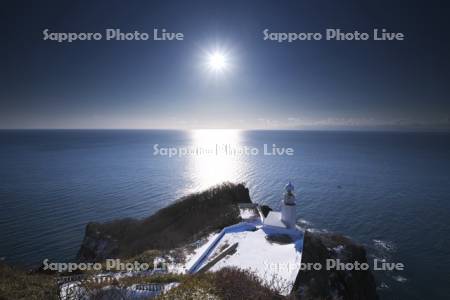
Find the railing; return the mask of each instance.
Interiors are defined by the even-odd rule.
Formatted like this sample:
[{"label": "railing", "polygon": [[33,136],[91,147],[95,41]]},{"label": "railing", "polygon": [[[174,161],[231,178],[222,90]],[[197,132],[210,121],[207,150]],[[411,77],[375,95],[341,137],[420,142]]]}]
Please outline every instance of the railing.
[{"label": "railing", "polygon": [[137,290],[140,290],[156,292],[161,292],[164,288],[165,284],[153,283],[155,284],[150,283],[148,284],[138,284],[133,287]]}]

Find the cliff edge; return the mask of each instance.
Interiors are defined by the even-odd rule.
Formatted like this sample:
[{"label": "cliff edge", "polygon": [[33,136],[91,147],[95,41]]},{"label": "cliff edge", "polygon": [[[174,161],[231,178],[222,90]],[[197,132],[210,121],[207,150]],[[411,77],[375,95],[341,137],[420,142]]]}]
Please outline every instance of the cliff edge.
[{"label": "cliff edge", "polygon": [[232,184],[226,183],[202,192],[189,195],[160,210],[152,216],[140,220],[132,219],[123,219],[105,223],[91,223],[87,224],[84,238],[77,256],[79,261],[100,261],[107,258],[128,257],[139,254],[148,249],[168,250],[190,243],[212,232],[240,221],[238,203],[251,203],[248,189],[242,184]]},{"label": "cliff edge", "polygon": [[[301,270],[298,275],[294,287],[295,293],[297,299],[307,300],[318,299],[350,299],[373,300],[378,299],[375,280],[370,270],[365,271],[359,270],[327,270],[324,268],[321,270]],[[326,267],[326,259],[338,260],[343,263],[367,263],[367,258],[365,248],[352,240],[339,234],[329,233],[314,233],[306,230],[304,240],[304,245],[302,257],[302,264],[308,264],[319,263]]]},{"label": "cliff edge", "polygon": [[[141,220],[131,219],[124,219],[102,224],[98,223],[89,223],[86,228],[86,233],[78,254],[78,259],[82,261],[100,261],[107,258],[130,257],[141,253],[149,249],[168,250],[191,243],[213,232],[240,221],[238,203],[251,203],[248,189],[242,184],[224,184],[206,191],[184,197],[149,217]],[[375,280],[370,270],[362,271],[323,270],[300,270],[295,281],[293,292],[288,298],[308,300],[313,299],[373,300],[377,299]],[[302,264],[318,263],[325,267],[327,259],[339,259],[342,263],[367,262],[366,251],[363,247],[350,239],[339,234],[305,231],[302,258]],[[270,207],[262,206],[261,210],[265,216],[270,211]],[[285,299],[281,295],[272,299]]]}]

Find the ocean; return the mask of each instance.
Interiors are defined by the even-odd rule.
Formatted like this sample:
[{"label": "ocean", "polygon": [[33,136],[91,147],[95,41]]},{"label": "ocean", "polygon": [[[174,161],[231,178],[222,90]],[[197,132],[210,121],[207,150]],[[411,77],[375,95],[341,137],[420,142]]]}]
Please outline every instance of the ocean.
[{"label": "ocean", "polygon": [[[279,209],[285,183],[291,180],[296,190],[299,223],[311,229],[342,233],[367,246],[369,259],[377,258],[405,264],[405,270],[400,272],[375,271],[380,299],[446,299],[450,293],[448,284],[450,263],[450,133],[294,131],[242,131],[220,130],[178,131],[154,130],[2,130],[0,136],[0,257],[10,263],[26,265],[38,264],[46,258],[56,261],[67,261],[75,256],[83,236],[86,223],[92,221],[100,222],[123,217],[146,217],[184,195],[202,190],[225,181],[246,183],[253,201]],[[287,155],[286,149],[291,149],[293,153]]]}]

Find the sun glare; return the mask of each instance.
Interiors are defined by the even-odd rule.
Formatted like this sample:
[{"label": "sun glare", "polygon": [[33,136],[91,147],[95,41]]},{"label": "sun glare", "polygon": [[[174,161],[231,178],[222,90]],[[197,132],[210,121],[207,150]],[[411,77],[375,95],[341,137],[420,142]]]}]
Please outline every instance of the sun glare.
[{"label": "sun glare", "polygon": [[227,55],[221,52],[217,51],[216,52],[210,53],[208,55],[207,60],[207,64],[208,68],[212,71],[219,72],[225,71],[228,67],[228,60]]},{"label": "sun glare", "polygon": [[210,55],[208,62],[209,65],[212,69],[221,70],[225,67],[225,57],[223,54],[219,53],[212,53],[214,54]]}]

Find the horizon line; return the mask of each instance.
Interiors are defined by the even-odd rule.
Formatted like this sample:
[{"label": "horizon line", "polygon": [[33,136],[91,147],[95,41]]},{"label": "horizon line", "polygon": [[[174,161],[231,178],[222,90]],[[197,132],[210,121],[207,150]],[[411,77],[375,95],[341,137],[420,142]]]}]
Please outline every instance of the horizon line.
[{"label": "horizon line", "polygon": [[450,128],[382,128],[376,127],[378,128],[246,128],[192,128],[188,129],[176,128],[0,128],[0,131],[185,131],[208,130],[225,130],[248,131],[300,131],[309,132],[313,131],[318,132],[391,132],[408,133],[406,132],[431,133],[450,133]]}]

